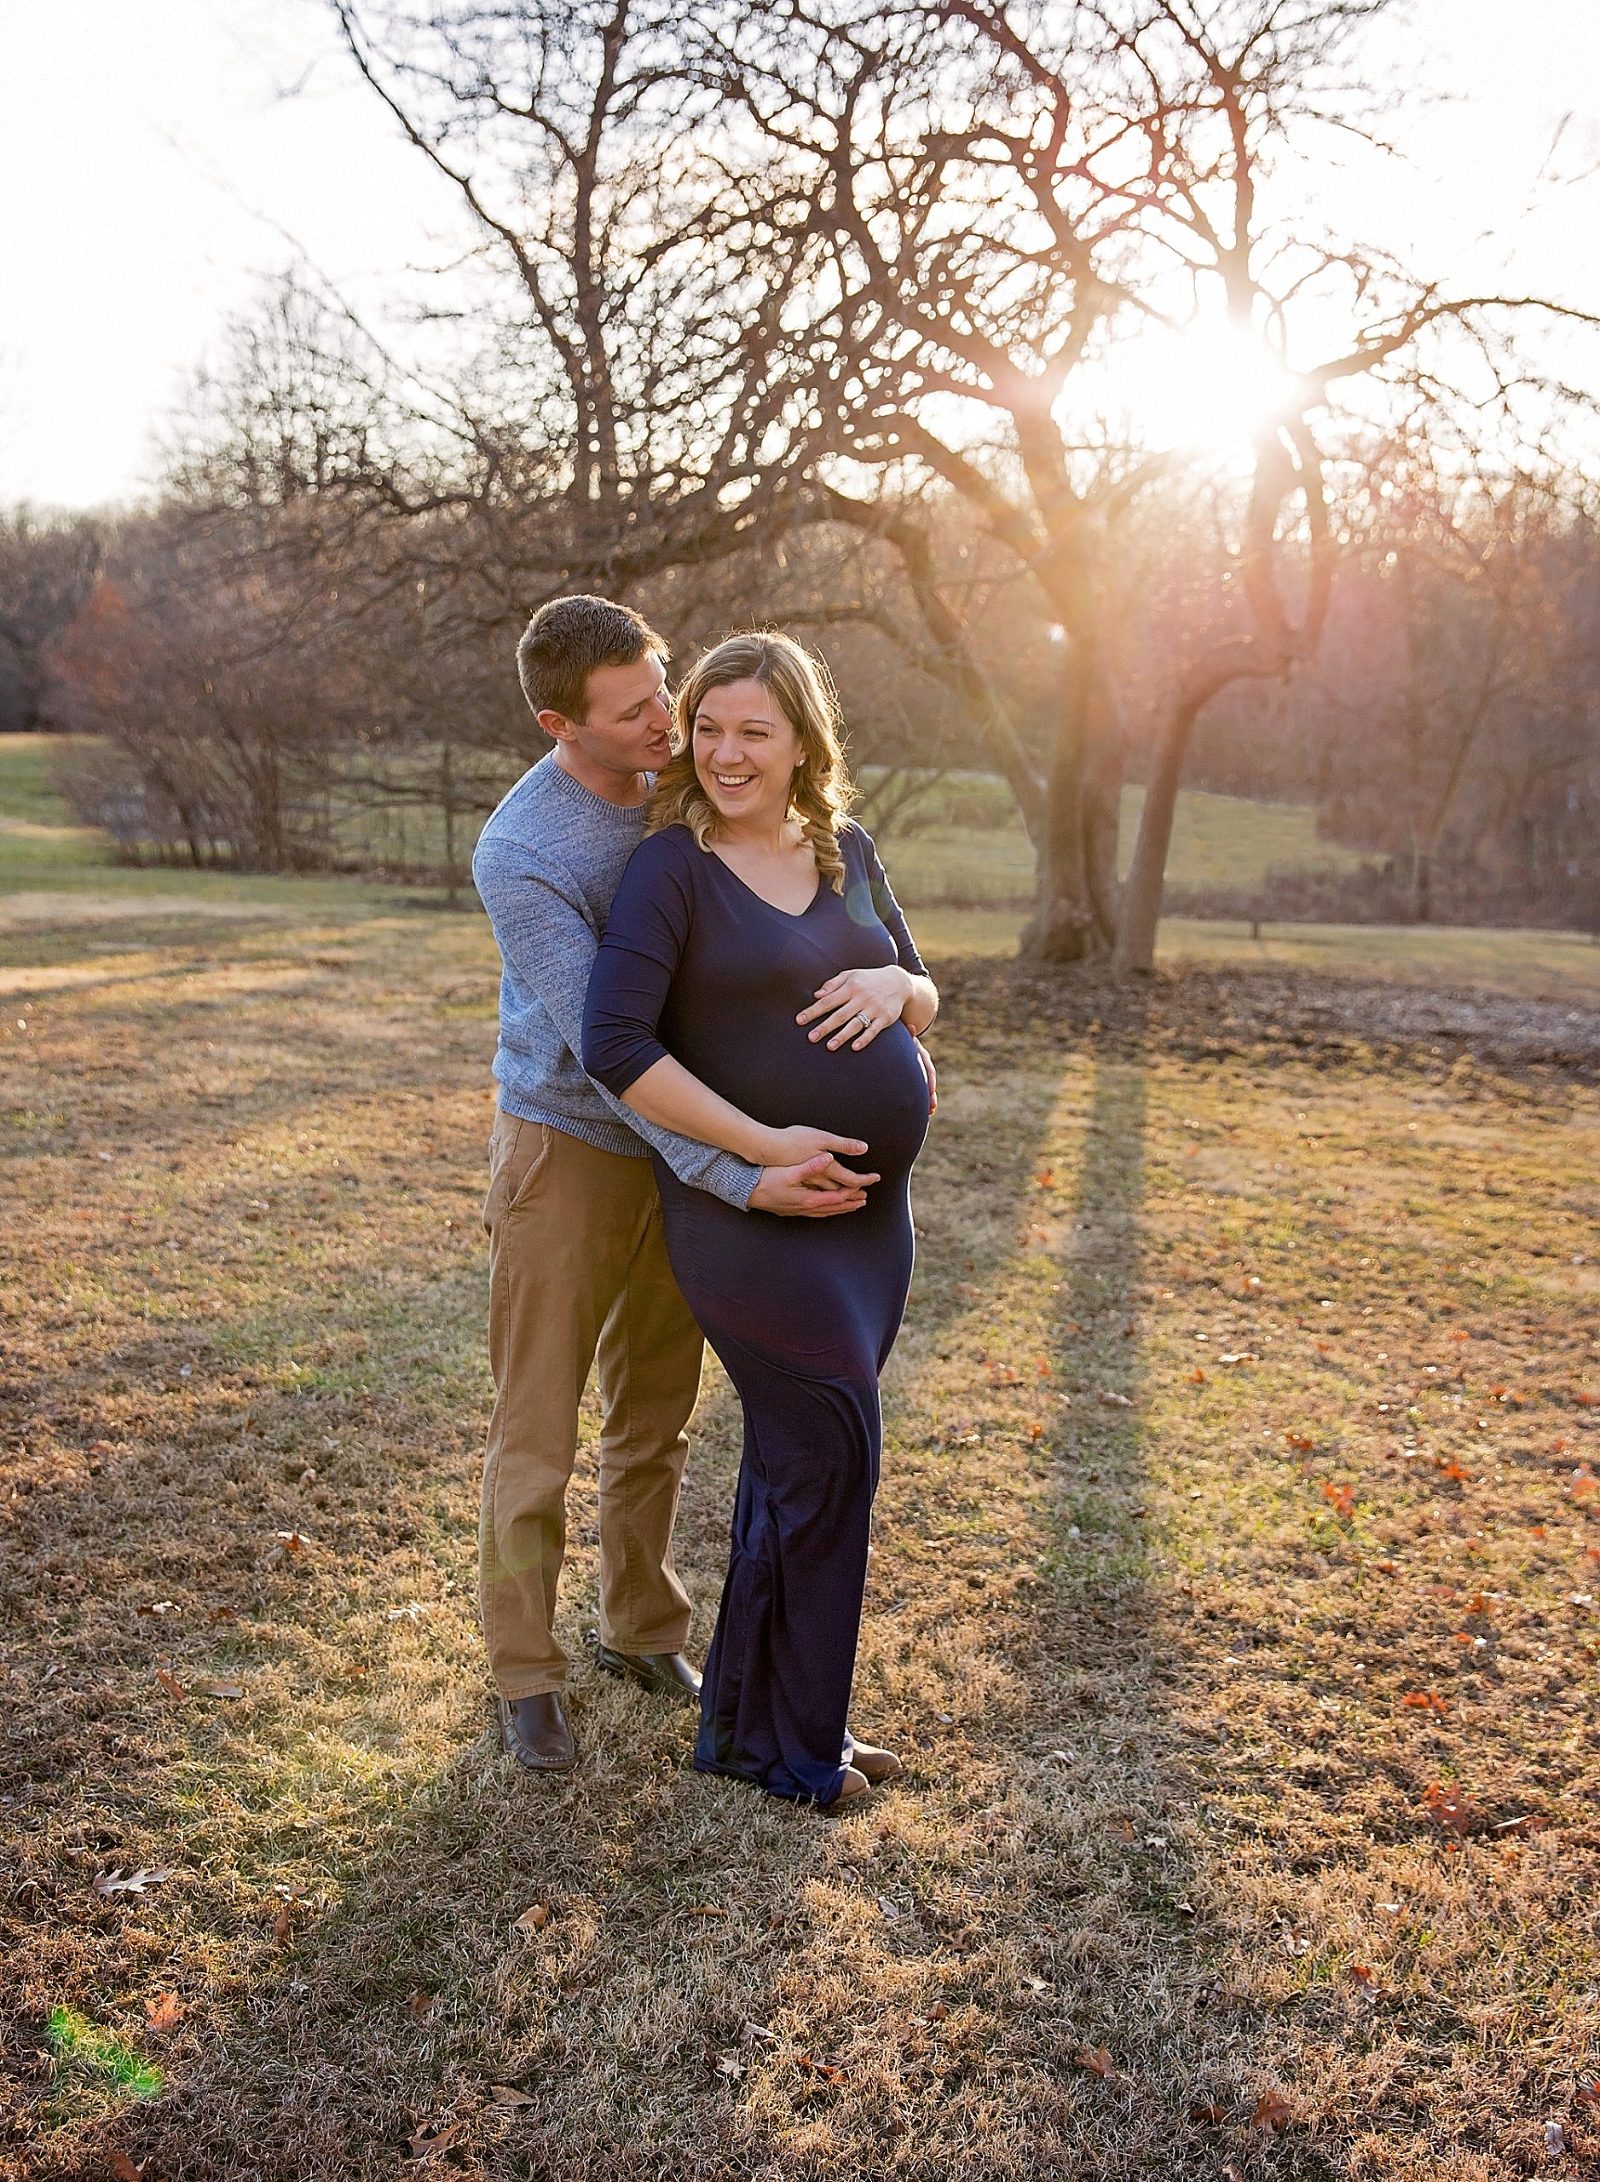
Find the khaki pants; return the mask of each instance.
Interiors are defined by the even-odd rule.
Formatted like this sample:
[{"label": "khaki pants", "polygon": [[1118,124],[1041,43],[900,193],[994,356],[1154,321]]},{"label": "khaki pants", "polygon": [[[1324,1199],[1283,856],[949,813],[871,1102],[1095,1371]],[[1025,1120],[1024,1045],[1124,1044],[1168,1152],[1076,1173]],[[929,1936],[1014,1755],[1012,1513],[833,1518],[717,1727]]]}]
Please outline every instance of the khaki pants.
[{"label": "khaki pants", "polygon": [[704,1344],[669,1267],[650,1160],[600,1151],[559,1130],[496,1112],[484,1222],[490,1238],[490,1351],[496,1394],[488,1437],[480,1531],[480,1599],[489,1659],[499,1693],[510,1700],[562,1687],[570,1664],[552,1629],[565,1544],[565,1491],[575,1462],[580,1401],[596,1351],[604,1410],[599,1456],[600,1631],[606,1645],[631,1653],[679,1651],[687,1638],[692,1608],[674,1569],[670,1542],[688,1445],[683,1432],[697,1399]]}]

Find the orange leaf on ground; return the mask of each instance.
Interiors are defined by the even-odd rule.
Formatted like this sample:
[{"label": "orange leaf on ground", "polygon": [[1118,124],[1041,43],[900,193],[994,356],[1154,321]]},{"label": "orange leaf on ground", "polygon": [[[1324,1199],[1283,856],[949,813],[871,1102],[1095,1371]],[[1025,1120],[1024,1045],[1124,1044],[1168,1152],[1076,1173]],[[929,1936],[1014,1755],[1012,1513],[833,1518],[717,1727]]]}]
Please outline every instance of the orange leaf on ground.
[{"label": "orange leaf on ground", "polygon": [[181,2018],[186,2011],[176,1994],[167,1991],[146,2002],[147,2028],[153,2031],[164,2031],[172,2028]]},{"label": "orange leaf on ground", "polygon": [[1080,2049],[1073,2056],[1074,2065],[1081,2070],[1094,2074],[1103,2079],[1108,2078],[1114,2073],[1114,2066],[1108,2048],[1102,2047]]},{"label": "orange leaf on ground", "polygon": [[1424,1807],[1441,1829],[1459,1839],[1470,1831],[1476,1816],[1457,1784],[1434,1782],[1426,1789],[1422,1798]]},{"label": "orange leaf on ground", "polygon": [[407,2013],[416,2021],[427,2021],[433,2010],[435,1995],[422,1989],[416,1989],[409,1994],[405,2004]]},{"label": "orange leaf on ground", "polygon": [[1363,1985],[1370,1984],[1374,1977],[1374,1971],[1370,1966],[1352,1961],[1347,1967],[1347,1974],[1353,1980]]},{"label": "orange leaf on ground", "polygon": [[1260,2096],[1250,2116],[1250,2126],[1268,2133],[1280,2132],[1293,2117],[1293,2108],[1276,2092],[1266,2092]]},{"label": "orange leaf on ground", "polygon": [[1197,1384],[1206,1384],[1206,1374],[1203,1369],[1196,1367],[1188,1375],[1191,1382]]},{"label": "orange leaf on ground", "polygon": [[1311,1437],[1297,1432],[1286,1431],[1283,1436],[1286,1444],[1297,1451],[1310,1453],[1315,1450],[1316,1441]]},{"label": "orange leaf on ground", "polygon": [[1219,2125],[1225,2118],[1225,2110],[1221,2104],[1214,2100],[1194,2101],[1189,2110],[1189,2118],[1194,2121],[1209,2125]]},{"label": "orange leaf on ground", "polygon": [[547,1906],[537,1902],[524,1912],[515,1922],[514,1929],[526,1935],[530,1935],[545,1928],[550,1920],[550,1912]]},{"label": "orange leaf on ground", "polygon": [[1352,1519],[1354,1509],[1354,1497],[1353,1488],[1347,1484],[1324,1481],[1321,1486],[1322,1495],[1333,1507],[1337,1515],[1344,1520]]},{"label": "orange leaf on ground", "polygon": [[106,2172],[113,2182],[142,2182],[144,2170],[142,2166],[136,2165],[128,2155],[119,2149],[111,2152],[107,2158]]},{"label": "orange leaf on ground", "polygon": [[178,1701],[185,1701],[191,1696],[190,1691],[178,1678],[165,1668],[157,1668],[156,1680],[161,1689],[170,1697]]},{"label": "orange leaf on ground", "polygon": [[272,1930],[274,1944],[283,1949],[289,1945],[293,1932],[293,1904],[285,1900],[278,1908],[274,1917]]},{"label": "orange leaf on ground", "polygon": [[829,2082],[838,2082],[843,2078],[844,2072],[839,2066],[822,2063],[809,2055],[803,2054],[796,2057],[796,2065],[802,2072],[820,2077]]},{"label": "orange leaf on ground", "polygon": [[1447,1702],[1434,1692],[1407,1692],[1402,1694],[1401,1704],[1410,1708],[1436,1712],[1442,1715],[1447,1714],[1449,1709]]}]

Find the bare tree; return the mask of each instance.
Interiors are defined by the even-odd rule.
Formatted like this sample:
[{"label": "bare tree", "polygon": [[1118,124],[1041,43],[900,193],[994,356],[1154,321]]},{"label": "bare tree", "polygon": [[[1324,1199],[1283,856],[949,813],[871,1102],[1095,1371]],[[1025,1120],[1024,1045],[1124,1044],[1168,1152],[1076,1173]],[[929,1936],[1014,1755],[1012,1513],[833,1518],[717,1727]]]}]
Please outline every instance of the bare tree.
[{"label": "bare tree", "polygon": [[[1016,783],[1039,850],[1039,894],[1024,950],[1064,960],[1115,950],[1121,969],[1148,967],[1183,756],[1195,722],[1218,692],[1241,677],[1282,678],[1314,653],[1329,596],[1328,450],[1339,451],[1338,397],[1356,384],[1405,379],[1412,392],[1443,400],[1475,364],[1508,393],[1499,326],[1526,298],[1451,297],[1345,237],[1325,237],[1281,177],[1319,130],[1363,126],[1353,73],[1356,37],[1389,0],[1082,0],[1068,6],[971,0],[815,7],[792,0],[712,36],[732,99],[770,146],[775,206],[809,195],[822,262],[809,268],[804,339],[833,457],[822,469],[834,516],[877,526],[924,602],[935,648],[990,722],[997,761]],[[1241,485],[1217,634],[1173,676],[1129,885],[1119,901],[1114,862],[1124,739],[1106,580],[1125,513],[1175,462],[1107,422],[1101,406],[1122,345],[1149,328],[1207,321],[1230,324],[1276,357],[1283,375],[1277,415],[1263,414],[1251,478]],[[1065,633],[1052,733],[1036,776],[905,508],[908,487],[932,477],[958,496],[1034,587],[1040,617]],[[1350,333],[1332,354],[1311,346],[1333,300]]]}]

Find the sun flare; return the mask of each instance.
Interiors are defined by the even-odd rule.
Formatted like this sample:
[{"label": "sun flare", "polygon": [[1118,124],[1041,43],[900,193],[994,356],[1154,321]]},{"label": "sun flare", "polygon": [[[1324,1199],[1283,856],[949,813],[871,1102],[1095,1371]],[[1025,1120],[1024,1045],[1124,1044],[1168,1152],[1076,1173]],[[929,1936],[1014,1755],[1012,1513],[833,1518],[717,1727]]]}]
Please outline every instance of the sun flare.
[{"label": "sun flare", "polygon": [[1142,444],[1161,450],[1185,449],[1222,455],[1247,451],[1259,434],[1293,407],[1294,381],[1247,331],[1223,321],[1177,333],[1153,332],[1128,341],[1117,350],[1106,366],[1108,407]]}]

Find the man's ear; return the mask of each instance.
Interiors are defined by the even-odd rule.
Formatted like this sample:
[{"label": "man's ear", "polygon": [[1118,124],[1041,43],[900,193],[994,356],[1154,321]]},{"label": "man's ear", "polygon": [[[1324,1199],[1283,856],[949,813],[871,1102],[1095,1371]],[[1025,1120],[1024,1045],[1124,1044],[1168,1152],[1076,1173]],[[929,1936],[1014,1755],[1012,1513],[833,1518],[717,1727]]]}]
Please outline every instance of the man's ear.
[{"label": "man's ear", "polygon": [[536,713],[536,719],[543,730],[552,741],[560,743],[572,740],[575,725],[564,715],[552,709],[542,709]]}]

